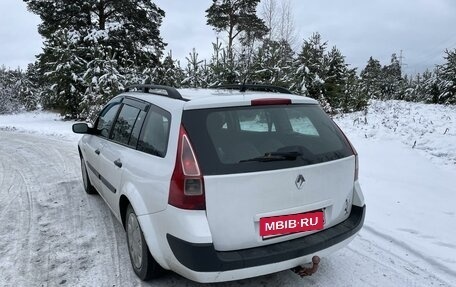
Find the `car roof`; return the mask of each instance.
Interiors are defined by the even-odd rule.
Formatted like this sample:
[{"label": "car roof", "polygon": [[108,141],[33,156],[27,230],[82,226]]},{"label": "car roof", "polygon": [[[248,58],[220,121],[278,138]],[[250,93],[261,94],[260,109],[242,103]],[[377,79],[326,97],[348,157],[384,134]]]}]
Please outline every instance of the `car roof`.
[{"label": "car roof", "polygon": [[[251,105],[252,100],[265,99],[287,99],[291,100],[292,104],[319,104],[316,100],[306,97],[297,95],[273,92],[255,91],[248,90],[243,92],[233,89],[217,89],[195,88],[187,88],[185,89],[171,89],[172,96],[169,91],[158,89],[152,92],[134,91],[123,93],[122,95],[135,97],[144,101],[160,105],[166,108],[177,108],[187,110],[209,108],[237,106],[247,106]],[[176,98],[180,95],[180,99]]]},{"label": "car roof", "polygon": [[250,91],[242,92],[238,90],[226,89],[181,89],[180,91],[183,97],[190,100],[185,105],[185,109],[194,109],[218,107],[251,105],[252,100],[263,99],[290,99],[292,103],[313,104],[319,103],[313,99],[296,95],[270,92]]}]

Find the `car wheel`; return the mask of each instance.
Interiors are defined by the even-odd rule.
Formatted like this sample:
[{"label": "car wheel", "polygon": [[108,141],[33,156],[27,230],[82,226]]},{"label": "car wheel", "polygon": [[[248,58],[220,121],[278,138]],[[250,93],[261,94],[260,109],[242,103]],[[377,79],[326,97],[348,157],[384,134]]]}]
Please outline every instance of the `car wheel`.
[{"label": "car wheel", "polygon": [[85,190],[87,194],[96,194],[97,192],[95,188],[92,185],[88,176],[87,167],[85,161],[83,157],[81,157],[81,167],[82,175],[84,190]]},{"label": "car wheel", "polygon": [[155,278],[161,275],[163,271],[162,267],[158,264],[152,256],[147,245],[142,231],[138,221],[135,212],[130,204],[127,209],[126,218],[125,225],[126,223],[126,231],[128,247],[131,263],[134,271],[140,279],[146,281],[150,279]]}]

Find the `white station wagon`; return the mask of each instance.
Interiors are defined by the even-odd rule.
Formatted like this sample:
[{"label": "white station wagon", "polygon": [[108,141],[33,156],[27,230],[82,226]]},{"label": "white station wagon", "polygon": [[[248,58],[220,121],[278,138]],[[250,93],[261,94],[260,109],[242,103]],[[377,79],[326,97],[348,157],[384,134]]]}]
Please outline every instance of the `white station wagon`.
[{"label": "white station wagon", "polygon": [[85,134],[78,143],[84,187],[87,193],[99,193],[126,230],[129,253],[134,271],[141,279],[146,280],[159,276],[163,270],[171,270],[189,279],[199,282],[219,282],[253,277],[293,268],[310,262],[314,256],[324,256],[347,245],[362,227],[365,214],[365,203],[358,179],[358,157],[356,151],[342,132],[313,99],[294,95],[279,87],[252,85],[234,85],[208,89],[176,89],[166,86],[143,85],[132,87],[109,101],[99,115],[93,127],[81,122],[73,126],[73,132]]}]

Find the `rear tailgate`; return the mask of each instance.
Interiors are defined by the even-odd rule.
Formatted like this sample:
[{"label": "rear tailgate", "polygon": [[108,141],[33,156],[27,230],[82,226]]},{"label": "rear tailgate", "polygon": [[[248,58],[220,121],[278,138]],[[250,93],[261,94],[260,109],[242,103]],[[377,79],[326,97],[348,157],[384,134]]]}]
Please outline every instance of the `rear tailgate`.
[{"label": "rear tailgate", "polygon": [[[324,214],[324,229],[331,227],[347,218],[351,204],[346,205],[346,200],[351,201],[353,188],[353,173],[355,166],[354,156],[343,159],[304,167],[244,174],[209,176],[205,177],[207,215],[215,247],[219,251],[242,249],[278,242],[313,233],[314,231],[275,237],[263,238],[260,234],[259,222],[261,218],[284,215],[298,214],[312,211],[323,210]],[[295,183],[300,174],[306,179],[300,190]]]},{"label": "rear tailgate", "polygon": [[207,216],[215,248],[220,251],[243,249],[270,244],[318,232],[317,230],[294,233],[281,232],[279,222],[273,235],[260,236],[260,219],[281,216],[304,214],[311,212],[323,212],[324,230],[348,218],[350,210],[354,182],[355,164],[355,157],[347,141],[332,121],[316,104],[285,104],[281,99],[280,104],[257,105],[251,106],[197,109],[184,111],[183,122],[193,146],[204,177]]}]

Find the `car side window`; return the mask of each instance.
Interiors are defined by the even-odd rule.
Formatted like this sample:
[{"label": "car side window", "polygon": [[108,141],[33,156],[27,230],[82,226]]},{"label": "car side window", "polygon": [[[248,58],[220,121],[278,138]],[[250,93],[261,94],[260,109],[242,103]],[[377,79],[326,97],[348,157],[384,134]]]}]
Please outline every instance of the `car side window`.
[{"label": "car side window", "polygon": [[153,155],[161,157],[165,157],[168,143],[169,133],[171,118],[169,113],[163,110],[156,108],[151,108],[145,121],[144,126],[142,130],[137,149]]},{"label": "car side window", "polygon": [[102,111],[98,119],[98,122],[96,127],[98,134],[102,137],[108,138],[109,136],[110,131],[113,124],[119,108],[121,103],[119,102],[114,102],[105,107]]},{"label": "car side window", "polygon": [[146,112],[141,110],[134,125],[128,145],[134,148],[136,148],[138,143],[141,130],[146,116]]},{"label": "car side window", "polygon": [[133,128],[140,112],[140,109],[126,104],[124,104],[114,125],[113,130],[111,134],[110,139],[121,144],[128,145]]}]

